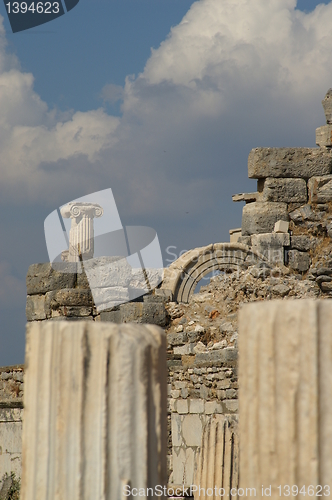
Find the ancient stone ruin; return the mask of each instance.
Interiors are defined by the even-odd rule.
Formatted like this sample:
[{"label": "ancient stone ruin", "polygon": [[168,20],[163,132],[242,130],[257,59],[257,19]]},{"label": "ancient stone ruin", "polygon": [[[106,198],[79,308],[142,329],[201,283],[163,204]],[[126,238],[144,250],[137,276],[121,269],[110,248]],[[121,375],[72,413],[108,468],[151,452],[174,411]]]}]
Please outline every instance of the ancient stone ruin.
[{"label": "ancient stone ruin", "polygon": [[[216,484],[222,488],[239,487],[238,470],[243,467],[243,477],[251,477],[247,465],[238,462],[238,341],[248,351],[248,344],[239,340],[238,311],[241,303],[258,302],[263,306],[263,301],[297,299],[330,299],[332,295],[332,118],[332,89],[323,101],[327,124],[315,130],[318,148],[255,148],[249,153],[248,166],[249,178],[257,180],[257,191],[233,195],[233,202],[244,202],[241,228],[230,229],[230,243],[215,242],[205,247],[190,250],[164,270],[163,281],[158,287],[138,299],[100,310],[97,309],[86,272],[78,272],[75,267],[65,269],[80,261],[80,254],[92,259],[93,250],[91,218],[82,222],[74,219],[73,245],[58,269],[50,264],[32,264],[27,273],[27,320],[31,328],[59,321],[74,322],[78,320],[103,323],[129,323],[158,325],[166,330],[168,375],[168,481],[173,487]],[[13,471],[20,476],[22,402],[24,365],[0,368],[1,379],[0,390],[1,436],[0,475]],[[128,288],[135,287],[135,278],[128,269],[120,268],[119,273]],[[194,293],[197,283],[213,271],[220,272],[198,293]],[[249,456],[256,444],[243,441],[243,457]],[[254,324],[242,320],[242,331],[255,331]],[[269,351],[265,350],[259,355],[257,363],[263,367]],[[316,314],[329,316],[324,304]],[[275,307],[290,314],[286,304]],[[265,414],[256,397],[257,411]],[[298,331],[290,321],[288,331]],[[254,346],[257,339],[254,333],[250,333]],[[254,394],[255,388],[248,385],[249,394]],[[286,352],[289,347],[285,338],[283,346]],[[271,326],[271,339],[276,333]],[[248,359],[248,369],[253,370]],[[313,312],[316,305],[309,306]],[[306,377],[302,371],[299,377]]]}]

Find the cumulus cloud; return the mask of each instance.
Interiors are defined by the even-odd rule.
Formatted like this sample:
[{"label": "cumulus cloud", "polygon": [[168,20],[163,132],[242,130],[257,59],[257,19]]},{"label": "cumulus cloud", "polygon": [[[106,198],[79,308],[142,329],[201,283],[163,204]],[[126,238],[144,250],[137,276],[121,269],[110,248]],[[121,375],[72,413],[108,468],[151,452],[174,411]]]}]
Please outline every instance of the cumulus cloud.
[{"label": "cumulus cloud", "polygon": [[221,195],[229,196],[241,173],[245,186],[246,158],[251,148],[260,145],[313,145],[315,127],[324,123],[320,101],[331,84],[332,4],[318,6],[312,13],[306,14],[296,9],[296,0],[199,0],[193,4],[179,25],[172,28],[166,40],[152,53],[143,71],[137,78],[127,77],[124,89],[108,83],[100,92],[104,99],[112,102],[123,98],[121,117],[110,116],[102,109],[82,113],[73,111],[68,117],[48,108],[33,89],[33,76],[20,71],[16,61],[9,60],[5,50],[5,36],[2,27],[0,33],[0,154],[1,196],[15,201],[56,203],[60,196],[74,197],[105,187],[111,187],[116,195],[121,192],[120,207],[126,213],[145,214],[152,211],[173,215],[186,209],[196,213],[210,211]]}]

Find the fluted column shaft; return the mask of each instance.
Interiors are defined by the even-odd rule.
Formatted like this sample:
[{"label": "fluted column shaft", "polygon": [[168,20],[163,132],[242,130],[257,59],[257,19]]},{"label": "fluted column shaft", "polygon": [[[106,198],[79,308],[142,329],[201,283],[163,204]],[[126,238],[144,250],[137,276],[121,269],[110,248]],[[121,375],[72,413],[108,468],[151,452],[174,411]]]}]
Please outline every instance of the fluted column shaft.
[{"label": "fluted column shaft", "polygon": [[159,327],[136,325],[93,324],[86,322],[50,322],[31,324],[27,330],[26,365],[24,401],[22,500],[121,500],[125,497],[123,488],[148,488],[166,484],[167,475],[166,464],[167,427],[166,418],[166,348],[164,332]]},{"label": "fluted column shaft", "polygon": [[314,488],[314,494],[318,493],[317,485],[332,487],[332,301],[284,300],[246,304],[240,312],[239,325],[239,390],[240,434],[240,486],[244,488],[255,487],[257,491],[256,499],[262,497],[262,486],[271,488],[271,498],[276,499],[287,494],[287,486],[295,488],[289,495],[303,499],[303,492],[296,494],[296,485],[299,489],[305,486],[306,497],[311,484]]}]

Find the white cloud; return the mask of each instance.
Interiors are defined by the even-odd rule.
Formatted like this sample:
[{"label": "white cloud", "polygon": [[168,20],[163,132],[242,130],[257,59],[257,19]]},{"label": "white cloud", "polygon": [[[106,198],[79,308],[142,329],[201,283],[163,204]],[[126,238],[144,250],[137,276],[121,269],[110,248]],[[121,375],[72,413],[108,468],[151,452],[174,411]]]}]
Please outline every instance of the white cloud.
[{"label": "white cloud", "polygon": [[20,71],[17,62],[6,57],[4,31],[0,29],[0,171],[2,199],[38,202],[58,203],[60,195],[76,196],[111,186],[125,213],[145,214],[150,212],[174,214],[189,207],[191,212],[200,213],[210,209],[222,194],[229,196],[240,172],[244,179],[237,183],[245,184],[246,157],[251,147],[262,145],[269,139],[271,145],[300,145],[314,134],[314,127],[324,123],[320,101],[331,84],[332,4],[318,6],[311,14],[305,14],[295,9],[296,0],[201,0],[194,3],[180,24],[172,29],[167,39],[151,55],[143,72],[135,79],[128,76],[123,93],[117,86],[107,85],[102,90],[103,98],[113,100],[123,96],[122,118],[110,116],[101,109],[84,113],[74,112],[68,117],[49,110],[33,89],[33,76]]}]

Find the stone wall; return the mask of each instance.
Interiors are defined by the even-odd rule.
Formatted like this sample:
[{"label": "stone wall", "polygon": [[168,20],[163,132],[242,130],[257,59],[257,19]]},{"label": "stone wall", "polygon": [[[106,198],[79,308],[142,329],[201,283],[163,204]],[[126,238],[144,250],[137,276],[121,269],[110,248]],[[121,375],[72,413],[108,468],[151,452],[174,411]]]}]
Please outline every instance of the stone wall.
[{"label": "stone wall", "polygon": [[17,477],[21,477],[22,431],[23,401],[23,395],[24,385],[23,381],[24,365],[14,365],[16,366],[1,367],[0,370],[0,490],[2,485],[2,479],[5,474],[15,473]]},{"label": "stone wall", "polygon": [[[57,263],[56,268],[48,263],[30,265],[28,270],[26,283],[27,287],[27,294],[26,315],[28,321],[63,320],[77,320],[81,319],[93,321],[111,321],[117,323],[125,323],[130,322],[156,324],[160,326],[166,326],[167,318],[163,296],[148,294],[138,300],[126,303],[98,312],[94,304],[92,293],[85,273],[65,272],[69,265]],[[75,271],[75,265],[71,264],[70,270]]]}]

